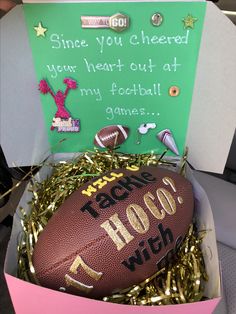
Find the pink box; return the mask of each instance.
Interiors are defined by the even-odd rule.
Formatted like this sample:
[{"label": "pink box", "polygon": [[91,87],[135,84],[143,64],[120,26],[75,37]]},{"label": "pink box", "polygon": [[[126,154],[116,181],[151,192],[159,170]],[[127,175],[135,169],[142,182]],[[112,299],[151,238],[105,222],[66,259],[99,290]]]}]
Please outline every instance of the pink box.
[{"label": "pink box", "polygon": [[[214,171],[218,168],[223,169],[227,156],[229,147],[235,127],[235,104],[233,100],[234,92],[234,73],[230,57],[235,55],[231,46],[220,42],[217,46],[219,36],[226,42],[231,43],[233,37],[230,26],[215,10],[209,2],[207,14],[209,18],[206,22],[207,30],[204,34],[203,38],[205,45],[202,45],[200,59],[193,100],[194,105],[192,109],[193,114],[190,121],[191,128],[189,144],[196,146],[190,149],[191,162],[199,169]],[[147,307],[143,306],[133,306],[112,304],[71,295],[40,287],[17,278],[17,245],[21,230],[19,207],[14,217],[13,229],[7,252],[4,271],[9,290],[15,310],[17,314],[31,314],[94,313],[110,314],[123,313],[149,314],[156,313],[212,313],[219,301],[221,296],[219,268],[214,225],[211,209],[205,192],[189,171],[189,179],[193,182],[199,220],[199,228],[210,230],[205,237],[203,244],[203,249],[209,281],[206,286],[205,294],[210,300],[180,305]],[[8,51],[3,50],[5,45],[1,45],[1,52],[5,52],[5,59],[11,67],[1,66],[1,74],[8,85],[13,76],[18,83],[21,94],[14,93],[3,84],[1,90],[1,98],[6,108],[1,108],[2,119],[0,124],[1,130],[1,144],[6,153],[9,165],[15,162],[19,165],[26,165],[28,161],[36,164],[38,160],[42,160],[42,153],[48,150],[41,114],[35,109],[40,107],[39,98],[32,91],[28,92],[28,85],[36,86],[31,55],[29,51],[26,32],[22,27],[22,12],[16,8],[6,16],[1,35],[4,43],[9,42],[13,45],[7,45]],[[16,104],[20,97],[22,105],[22,113],[27,112],[27,117],[31,123],[32,128],[21,128],[25,121],[24,114],[16,115],[10,104]],[[19,206],[27,208],[27,203],[31,197],[27,189],[21,199]],[[216,159],[202,154],[206,145]],[[15,59],[15,51],[16,46],[20,56],[16,66]],[[227,139],[224,146],[221,142],[221,150],[219,155],[219,139]],[[222,128],[222,115],[223,111],[227,122]],[[230,54],[225,56],[224,64],[217,61],[226,53]],[[205,114],[207,104],[211,105],[210,114]],[[24,75],[27,79],[22,81],[22,69],[24,69]],[[204,121],[208,131],[203,133]],[[17,146],[18,142],[23,148],[20,152]],[[228,81],[222,90],[222,81]],[[28,105],[29,111],[24,111],[24,105]],[[203,50],[210,46],[214,51]],[[232,51],[223,48],[227,46],[230,46]],[[220,73],[221,81],[217,77],[216,73]],[[227,112],[225,112],[225,103],[227,103]],[[20,142],[22,138],[26,139],[24,143]],[[8,37],[3,34],[9,32]],[[32,102],[39,105],[32,106]],[[201,129],[198,133],[197,125]],[[198,164],[201,158],[203,163]],[[207,40],[211,43],[207,46]],[[217,110],[214,109],[217,102]],[[5,123],[9,120],[13,123]],[[220,162],[220,166],[214,164]],[[206,137],[201,135],[206,133]]]},{"label": "pink box", "polygon": [[212,313],[221,298],[215,298],[211,300],[194,303],[179,305],[146,307],[125,305],[120,305],[103,302],[65,294],[31,284],[18,279],[6,273],[5,275],[13,303],[16,313],[33,314],[43,314],[41,313],[50,314],[54,313],[61,314],[69,313],[72,314],[89,314],[93,313],[102,314],[133,314],[131,313],[140,314],[150,314],[155,313],[168,314],[172,313],[181,314],[189,313],[193,314],[206,313]]},{"label": "pink box", "polygon": [[[111,314],[126,313],[147,314],[158,313],[165,314],[174,312],[183,314],[184,313],[212,313],[220,299],[220,279],[218,258],[213,218],[209,201],[205,192],[196,180],[188,168],[188,179],[192,182],[196,201],[196,211],[199,218],[198,225],[199,229],[205,229],[210,230],[205,237],[202,246],[207,272],[210,277],[205,289],[205,294],[210,300],[180,305],[162,306],[140,306],[122,305],[93,300],[47,289],[21,280],[16,277],[17,269],[17,244],[21,231],[20,216],[19,207],[14,217],[13,229],[7,252],[5,264],[5,276],[15,310],[17,314],[50,314],[55,313],[60,314],[65,313],[76,314],[74,313],[88,314],[92,313]],[[19,205],[29,210],[27,203],[31,197],[30,193],[26,188]],[[47,175],[47,169],[43,168],[38,177],[39,180]]]}]

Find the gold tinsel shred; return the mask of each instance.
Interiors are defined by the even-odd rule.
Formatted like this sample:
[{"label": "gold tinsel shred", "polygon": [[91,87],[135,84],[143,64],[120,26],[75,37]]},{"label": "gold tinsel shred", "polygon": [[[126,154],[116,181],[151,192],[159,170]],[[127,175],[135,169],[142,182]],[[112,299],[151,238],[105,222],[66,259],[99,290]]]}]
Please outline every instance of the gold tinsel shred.
[{"label": "gold tinsel shred", "polygon": [[[23,231],[19,240],[18,251],[18,277],[24,280],[38,284],[33,265],[32,258],[34,247],[40,234],[54,213],[70,194],[92,178],[100,175],[112,169],[124,168],[128,166],[159,165],[166,167],[184,174],[186,156],[184,156],[180,163],[164,160],[165,151],[161,156],[150,154],[123,154],[112,151],[100,152],[97,151],[93,152],[87,152],[75,159],[66,162],[64,161],[54,164],[46,165],[53,167],[52,175],[41,183],[32,178],[30,189],[32,193],[32,199],[30,203],[31,211],[28,216],[25,210],[21,207],[21,223]],[[156,305],[177,304],[198,301],[203,298],[203,289],[204,283],[207,279],[202,252],[200,246],[203,238],[206,231],[197,232],[196,226],[191,225],[186,237],[178,251],[175,263],[162,269],[139,285],[134,286],[118,294],[103,298],[104,301],[127,304],[138,305]]]}]

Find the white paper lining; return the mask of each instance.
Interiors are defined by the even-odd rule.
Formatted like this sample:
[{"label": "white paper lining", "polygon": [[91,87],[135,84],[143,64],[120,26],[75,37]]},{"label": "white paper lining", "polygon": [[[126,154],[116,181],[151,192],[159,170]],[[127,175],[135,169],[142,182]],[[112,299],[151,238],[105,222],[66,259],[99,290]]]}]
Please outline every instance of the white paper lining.
[{"label": "white paper lining", "polygon": [[[195,211],[197,212],[198,220],[198,226],[199,230],[208,230],[207,234],[204,238],[202,246],[206,265],[207,273],[209,277],[209,280],[206,285],[204,295],[210,298],[215,298],[220,296],[220,283],[219,266],[214,224],[212,213],[209,201],[205,192],[193,176],[192,172],[188,169],[187,173],[188,179],[193,183],[195,199],[197,199]],[[21,205],[29,214],[30,210],[28,202],[31,198],[31,193],[26,189],[23,195],[18,208],[14,217],[13,227],[5,262],[5,272],[16,277],[17,269],[17,243],[22,231],[20,220],[21,215],[19,209]],[[43,167],[40,172],[37,178],[38,180],[46,178],[50,173],[50,168],[46,167]]]}]

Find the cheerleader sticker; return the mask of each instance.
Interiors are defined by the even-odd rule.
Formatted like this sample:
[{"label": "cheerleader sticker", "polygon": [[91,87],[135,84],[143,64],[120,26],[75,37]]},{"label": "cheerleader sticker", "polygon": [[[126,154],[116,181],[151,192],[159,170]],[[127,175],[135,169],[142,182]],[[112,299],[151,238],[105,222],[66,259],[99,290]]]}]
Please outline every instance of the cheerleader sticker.
[{"label": "cheerleader sticker", "polygon": [[53,98],[55,103],[57,107],[57,111],[53,119],[51,127],[51,131],[52,131],[57,128],[57,132],[79,132],[80,130],[80,121],[77,119],[73,119],[70,114],[65,107],[65,104],[66,98],[70,89],[76,89],[77,87],[77,83],[76,81],[69,78],[65,78],[63,82],[67,85],[66,89],[64,93],[60,90],[57,91],[56,94],[54,93],[48,84],[46,80],[41,80],[39,84],[39,89],[42,94],[45,94],[50,93]]}]

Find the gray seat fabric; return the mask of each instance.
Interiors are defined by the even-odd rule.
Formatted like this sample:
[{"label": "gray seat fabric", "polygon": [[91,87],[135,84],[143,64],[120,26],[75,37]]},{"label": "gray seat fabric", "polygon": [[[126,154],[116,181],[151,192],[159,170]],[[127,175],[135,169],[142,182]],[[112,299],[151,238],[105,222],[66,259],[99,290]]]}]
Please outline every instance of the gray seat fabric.
[{"label": "gray seat fabric", "polygon": [[218,249],[220,264],[221,263],[223,296],[220,303],[214,312],[214,314],[236,314],[236,273],[235,269],[236,261],[236,185],[230,183],[209,175],[195,171],[195,176],[206,192],[210,201],[213,213],[216,230],[216,236],[218,241]]},{"label": "gray seat fabric", "polygon": [[224,294],[222,300],[217,308],[214,313],[215,314],[235,314],[236,312],[236,273],[235,269],[236,261],[236,250],[225,245],[219,242],[218,243],[218,250],[222,273],[222,280],[223,292]]},{"label": "gray seat fabric", "polygon": [[230,150],[226,165],[226,167],[232,170],[236,171],[236,131],[234,135],[234,136]]},{"label": "gray seat fabric", "polygon": [[198,181],[203,187],[207,194],[212,208],[214,219],[216,231],[216,236],[218,241],[226,245],[236,249],[236,192],[236,185],[222,180],[213,176],[198,172],[194,172],[194,175]]}]

